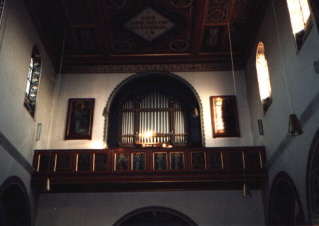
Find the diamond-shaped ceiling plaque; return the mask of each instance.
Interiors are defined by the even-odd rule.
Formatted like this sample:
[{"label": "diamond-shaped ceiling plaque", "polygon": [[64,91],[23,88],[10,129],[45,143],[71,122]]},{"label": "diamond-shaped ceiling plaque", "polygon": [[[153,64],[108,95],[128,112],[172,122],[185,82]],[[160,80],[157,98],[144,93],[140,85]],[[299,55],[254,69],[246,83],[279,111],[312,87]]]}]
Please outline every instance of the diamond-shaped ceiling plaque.
[{"label": "diamond-shaped ceiling plaque", "polygon": [[148,7],[142,11],[137,15],[129,20],[125,25],[126,28],[148,41],[150,41],[150,42],[166,32],[170,29],[176,25],[168,19],[163,16],[152,9],[152,8]]}]

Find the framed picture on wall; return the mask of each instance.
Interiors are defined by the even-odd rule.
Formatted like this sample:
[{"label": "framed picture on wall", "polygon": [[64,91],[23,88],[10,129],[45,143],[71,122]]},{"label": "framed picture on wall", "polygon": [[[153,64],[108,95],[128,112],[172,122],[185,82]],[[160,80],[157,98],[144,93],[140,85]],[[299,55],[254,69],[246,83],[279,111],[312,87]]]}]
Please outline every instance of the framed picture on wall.
[{"label": "framed picture on wall", "polygon": [[65,139],[91,139],[92,137],[93,112],[94,110],[94,99],[92,98],[81,99],[71,98],[70,100],[69,98],[67,117],[65,136]]},{"label": "framed picture on wall", "polygon": [[211,98],[210,96],[211,112],[211,117],[213,132],[213,137],[240,137],[237,109],[236,96],[212,96]]}]

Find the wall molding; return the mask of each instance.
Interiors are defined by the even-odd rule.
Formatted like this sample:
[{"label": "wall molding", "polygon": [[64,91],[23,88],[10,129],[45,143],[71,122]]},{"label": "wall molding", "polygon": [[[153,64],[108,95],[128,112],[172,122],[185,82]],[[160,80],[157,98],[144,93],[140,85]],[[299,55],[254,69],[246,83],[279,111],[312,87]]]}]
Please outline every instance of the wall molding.
[{"label": "wall molding", "polygon": [[[317,92],[306,107],[304,109],[300,116],[300,123],[303,129],[306,125],[319,109],[319,92]],[[268,170],[272,167],[279,158],[285,151],[288,146],[293,142],[294,137],[288,135],[288,130],[286,135],[281,141],[277,147],[274,152],[267,161],[266,165],[265,166]],[[299,135],[302,136],[302,135],[303,134]]]},{"label": "wall molding", "polygon": [[0,134],[0,144],[9,155],[17,162],[31,175],[34,171],[34,169],[27,159],[20,153],[6,137],[1,131]]},{"label": "wall molding", "polygon": [[[72,65],[68,66],[68,65],[64,66],[62,70],[63,73],[122,73],[135,73],[139,72],[160,71],[174,72],[205,71],[224,71],[232,69],[231,64],[227,62],[226,63],[222,62],[216,62],[214,63],[181,63],[147,64],[112,64],[90,65]],[[234,66],[236,70],[244,70],[244,66],[243,62],[235,62]]]}]

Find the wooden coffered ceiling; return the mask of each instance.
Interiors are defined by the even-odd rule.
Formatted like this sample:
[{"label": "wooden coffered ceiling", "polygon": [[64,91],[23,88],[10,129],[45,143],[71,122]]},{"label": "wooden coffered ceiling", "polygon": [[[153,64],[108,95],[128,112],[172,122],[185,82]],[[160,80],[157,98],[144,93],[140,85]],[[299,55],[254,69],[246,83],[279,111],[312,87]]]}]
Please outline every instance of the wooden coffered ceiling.
[{"label": "wooden coffered ceiling", "polygon": [[[262,0],[44,0],[25,0],[26,4],[46,48],[56,66],[59,71],[62,55],[62,71],[67,72],[79,73],[84,72],[133,72],[149,70],[187,71],[198,70],[227,70],[231,68],[231,57],[236,68],[243,68],[247,55],[251,51],[254,38],[265,8],[268,1]],[[233,55],[229,54],[232,49]]]}]

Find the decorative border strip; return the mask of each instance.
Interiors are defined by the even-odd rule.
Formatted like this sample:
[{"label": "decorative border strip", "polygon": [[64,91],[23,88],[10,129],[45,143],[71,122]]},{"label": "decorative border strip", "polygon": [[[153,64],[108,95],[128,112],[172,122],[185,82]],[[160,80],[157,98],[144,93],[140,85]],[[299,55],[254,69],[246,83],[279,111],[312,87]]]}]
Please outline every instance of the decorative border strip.
[{"label": "decorative border strip", "polygon": [[[65,65],[63,68],[63,73],[106,73],[104,72],[112,73],[116,73],[120,72],[123,73],[127,72],[132,73],[150,71],[164,71],[173,72],[180,71],[178,72],[187,71],[219,71],[232,70],[231,62],[227,63],[195,63],[163,64],[122,64],[88,65],[77,65],[71,66]],[[235,66],[236,69],[240,70],[244,69],[244,65],[239,61]]]},{"label": "decorative border strip", "polygon": [[26,159],[11,143],[5,136],[1,131],[0,133],[0,144],[10,156],[18,162],[27,172],[31,175],[35,170],[32,166]]}]

